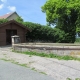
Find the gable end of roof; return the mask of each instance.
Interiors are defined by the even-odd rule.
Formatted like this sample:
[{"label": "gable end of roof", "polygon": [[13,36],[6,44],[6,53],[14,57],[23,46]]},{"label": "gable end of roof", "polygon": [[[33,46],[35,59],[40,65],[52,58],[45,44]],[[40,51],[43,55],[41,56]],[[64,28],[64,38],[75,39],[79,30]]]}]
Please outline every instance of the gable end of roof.
[{"label": "gable end of roof", "polygon": [[13,12],[6,14],[2,16],[0,16],[0,19],[6,19],[15,13],[16,14],[19,16],[16,12]]},{"label": "gable end of roof", "polygon": [[7,17],[8,18],[14,14],[17,14],[18,17],[19,15],[15,12],[14,12]]},{"label": "gable end of roof", "polygon": [[13,23],[14,23],[25,29],[29,31],[30,31],[32,30],[28,28],[22,24],[14,20],[10,20],[10,21],[0,24],[0,27],[2,27],[8,24]]}]

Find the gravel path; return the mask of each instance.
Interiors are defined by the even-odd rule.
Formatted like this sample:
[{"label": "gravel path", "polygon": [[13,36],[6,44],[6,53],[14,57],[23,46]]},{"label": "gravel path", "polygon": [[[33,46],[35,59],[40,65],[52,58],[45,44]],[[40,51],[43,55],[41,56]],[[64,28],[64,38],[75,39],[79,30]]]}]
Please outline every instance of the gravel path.
[{"label": "gravel path", "polygon": [[68,78],[72,78],[70,79],[75,80],[75,78],[80,78],[80,62],[79,61],[69,60],[67,61],[63,60],[59,60],[55,59],[47,58],[36,56],[31,56],[23,54],[11,52],[11,48],[10,50],[11,47],[7,47],[6,49],[6,47],[2,47],[1,49],[0,47],[0,59],[3,59],[12,60],[19,63],[20,64],[25,64],[29,67],[31,68],[35,68],[36,70],[40,72],[44,72],[48,75],[55,79],[56,80],[66,80]]}]

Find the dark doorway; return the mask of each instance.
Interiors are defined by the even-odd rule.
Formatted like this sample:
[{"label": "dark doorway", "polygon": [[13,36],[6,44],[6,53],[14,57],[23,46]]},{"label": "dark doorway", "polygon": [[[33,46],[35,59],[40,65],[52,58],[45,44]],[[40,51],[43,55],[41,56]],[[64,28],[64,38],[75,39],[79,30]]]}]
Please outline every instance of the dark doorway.
[{"label": "dark doorway", "polygon": [[11,36],[17,35],[17,30],[14,30],[6,29],[6,44],[9,45],[11,44]]}]

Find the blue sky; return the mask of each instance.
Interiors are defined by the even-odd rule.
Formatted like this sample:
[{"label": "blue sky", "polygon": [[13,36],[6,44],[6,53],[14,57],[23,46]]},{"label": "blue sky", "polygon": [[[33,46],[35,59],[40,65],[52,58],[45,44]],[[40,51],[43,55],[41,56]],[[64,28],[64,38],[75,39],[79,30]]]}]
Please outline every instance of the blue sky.
[{"label": "blue sky", "polygon": [[46,0],[0,0],[0,16],[10,12],[12,12],[16,11],[24,20],[25,21],[27,21],[37,23],[44,25],[46,25],[46,17],[45,12],[44,14],[41,10],[41,6],[45,4]]}]

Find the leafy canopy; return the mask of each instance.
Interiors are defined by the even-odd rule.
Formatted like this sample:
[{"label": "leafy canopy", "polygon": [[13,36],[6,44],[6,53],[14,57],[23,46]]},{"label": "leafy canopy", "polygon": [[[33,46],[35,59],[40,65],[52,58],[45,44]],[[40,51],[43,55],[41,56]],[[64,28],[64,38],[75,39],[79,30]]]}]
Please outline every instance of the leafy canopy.
[{"label": "leafy canopy", "polygon": [[[42,11],[46,13],[46,18],[47,22],[51,23],[49,24],[57,23],[58,21],[57,22],[58,18],[63,18],[63,16],[68,15],[68,17],[71,17],[71,13],[73,9],[76,13],[77,11],[77,15],[78,15],[76,22],[77,20],[77,23],[80,17],[80,0],[47,0],[45,4],[44,5],[43,7],[42,5]],[[75,16],[74,15],[74,17],[75,17]]]},{"label": "leafy canopy", "polygon": [[43,7],[42,5],[42,10],[45,14],[46,12],[46,19],[48,23],[53,25],[56,24],[56,27],[64,31],[66,34],[67,35],[66,38],[65,42],[74,42],[75,40],[76,30],[80,30],[75,28],[80,28],[80,0],[47,0],[45,4],[44,5]]}]

